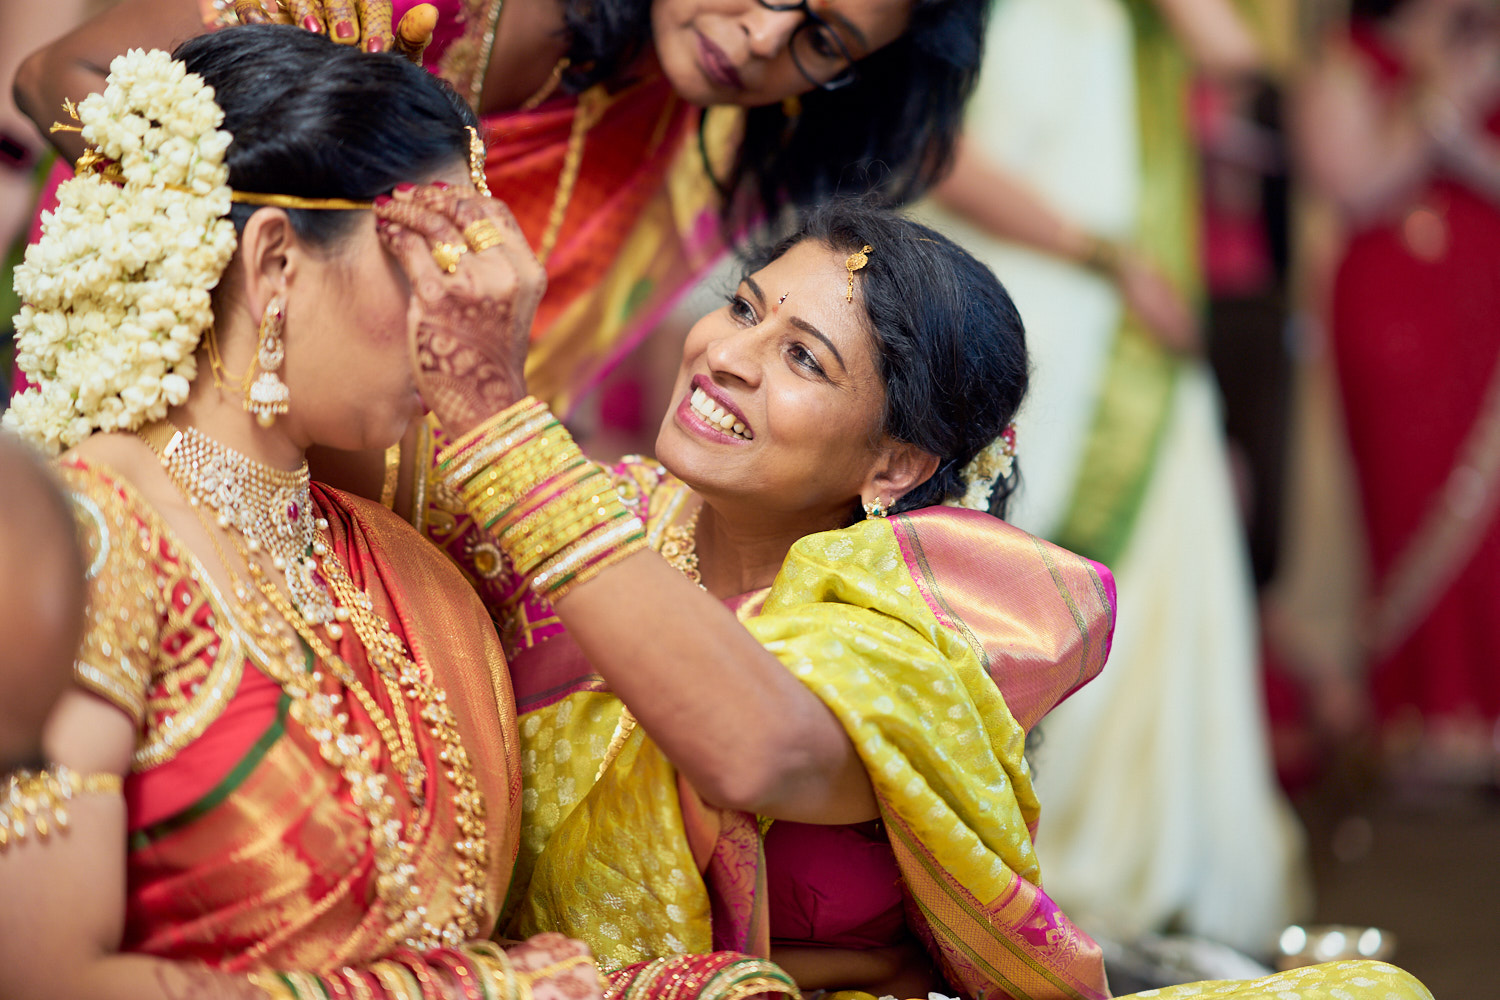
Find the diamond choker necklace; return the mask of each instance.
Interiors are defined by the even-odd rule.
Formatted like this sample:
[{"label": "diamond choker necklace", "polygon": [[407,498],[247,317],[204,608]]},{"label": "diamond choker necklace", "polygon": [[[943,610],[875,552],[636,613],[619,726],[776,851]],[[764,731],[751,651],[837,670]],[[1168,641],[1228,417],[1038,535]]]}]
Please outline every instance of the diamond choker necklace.
[{"label": "diamond choker necklace", "polygon": [[335,606],[327,579],[319,570],[316,556],[326,553],[311,506],[309,469],[305,462],[294,471],[275,470],[217,442],[195,428],[178,429],[160,454],[169,475],[185,490],[191,503],[205,505],[216,513],[219,526],[241,533],[250,552],[267,552],[275,568],[285,574],[287,593],[301,615],[312,624],[327,624],[335,619]]}]

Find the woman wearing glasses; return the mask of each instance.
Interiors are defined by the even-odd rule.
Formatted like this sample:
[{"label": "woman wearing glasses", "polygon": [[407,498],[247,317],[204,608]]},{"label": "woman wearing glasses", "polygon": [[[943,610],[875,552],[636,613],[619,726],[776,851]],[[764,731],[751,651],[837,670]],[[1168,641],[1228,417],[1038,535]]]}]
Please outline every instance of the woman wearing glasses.
[{"label": "woman wearing glasses", "polygon": [[[126,0],[29,59],[17,80],[27,112],[46,127],[63,101],[100,88],[99,69],[128,47],[162,47],[216,25],[268,18],[290,21],[369,50],[411,46],[404,38],[432,36],[421,59],[456,87],[481,115],[490,188],[508,204],[547,269],[548,287],[537,314],[528,374],[533,391],[563,412],[630,347],[722,249],[722,233],[835,191],[872,191],[891,204],[920,193],[947,161],[963,103],[978,69],[986,3],[979,0],[541,0],[490,0],[439,0],[425,11],[410,1],[305,0],[247,0]],[[55,138],[70,158],[82,151],[63,133]]]}]

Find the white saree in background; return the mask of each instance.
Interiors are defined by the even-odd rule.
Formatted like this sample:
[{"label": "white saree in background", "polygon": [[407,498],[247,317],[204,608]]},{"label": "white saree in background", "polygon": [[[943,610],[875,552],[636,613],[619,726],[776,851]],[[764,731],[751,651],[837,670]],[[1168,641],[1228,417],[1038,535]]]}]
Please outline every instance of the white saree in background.
[{"label": "white saree in background", "polygon": [[[1097,680],[1045,718],[1034,760],[1043,814],[1037,846],[1045,888],[1081,926],[1116,939],[1171,928],[1264,954],[1301,902],[1301,834],[1271,775],[1259,685],[1254,593],[1231,490],[1215,387],[1205,366],[1187,362],[1163,386],[1165,411],[1133,520],[1111,564],[1119,586],[1119,620],[1108,667]],[[980,88],[967,113],[967,139],[1093,232],[1129,239],[1139,224],[1141,150],[1132,14],[1123,0],[1006,0],[994,9]],[[1009,520],[1044,537],[1055,537],[1071,509],[1090,497],[1074,495],[1123,316],[1113,288],[1081,270],[992,239],[928,202],[916,212],[988,263],[1011,292],[1025,322],[1034,370],[1030,392],[1017,423],[1022,484]]]}]

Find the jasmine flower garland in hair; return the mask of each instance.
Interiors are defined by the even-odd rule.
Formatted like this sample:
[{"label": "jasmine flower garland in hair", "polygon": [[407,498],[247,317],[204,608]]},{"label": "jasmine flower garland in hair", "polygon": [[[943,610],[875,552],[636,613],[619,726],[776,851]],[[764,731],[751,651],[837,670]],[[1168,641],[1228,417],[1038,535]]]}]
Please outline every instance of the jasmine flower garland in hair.
[{"label": "jasmine flower garland in hair", "polygon": [[59,186],[57,209],[43,216],[43,235],[16,271],[15,287],[24,305],[16,320],[18,363],[32,384],[4,416],[4,423],[52,454],[77,443],[95,431],[131,430],[164,416],[168,407],[184,402],[196,371],[195,350],[213,320],[209,296],[235,251],[236,235],[228,216],[231,194],[225,157],[232,136],[217,128],[224,118],[211,88],[164,52],[133,50],[114,60],[104,93],[89,96],[76,108],[82,136],[91,149],[79,163],[79,176]]},{"label": "jasmine flower garland in hair", "polygon": [[989,511],[993,490],[998,481],[1009,476],[1013,468],[1016,451],[1014,425],[1008,425],[1003,432],[988,445],[965,467],[962,477],[967,489],[962,498],[945,500],[945,505],[984,511]]}]

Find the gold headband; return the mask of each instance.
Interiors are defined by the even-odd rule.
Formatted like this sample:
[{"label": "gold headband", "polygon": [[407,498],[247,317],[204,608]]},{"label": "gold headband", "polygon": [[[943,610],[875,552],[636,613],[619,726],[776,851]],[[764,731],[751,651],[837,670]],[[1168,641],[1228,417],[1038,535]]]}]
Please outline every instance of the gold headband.
[{"label": "gold headband", "polygon": [[867,265],[869,259],[867,255],[874,249],[869,245],[863,245],[861,250],[848,256],[845,262],[845,266],[849,273],[849,282],[845,300],[852,303],[854,273]]}]

